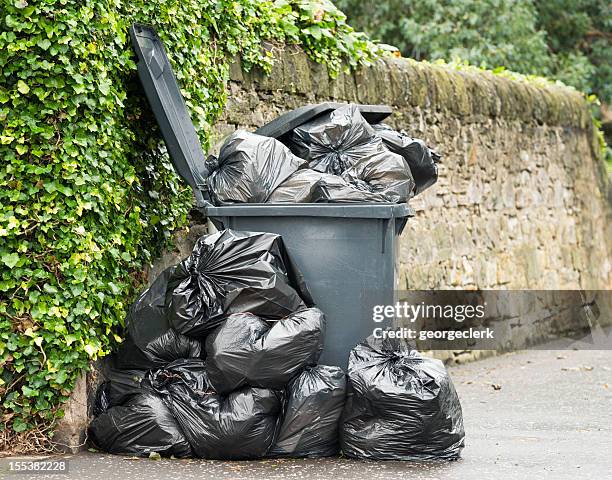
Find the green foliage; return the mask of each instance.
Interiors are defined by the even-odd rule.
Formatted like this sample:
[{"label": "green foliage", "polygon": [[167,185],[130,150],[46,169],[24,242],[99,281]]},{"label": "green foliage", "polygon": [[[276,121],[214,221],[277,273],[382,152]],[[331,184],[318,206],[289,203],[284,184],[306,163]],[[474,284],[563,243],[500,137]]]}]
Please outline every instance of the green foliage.
[{"label": "green foliage", "polygon": [[185,224],[191,195],[175,176],[135,76],[134,57],[126,30],[135,21],[154,25],[169,51],[173,67],[205,149],[209,143],[209,127],[223,109],[230,57],[241,55],[246,66],[257,65],[268,71],[273,58],[261,48],[262,40],[300,42],[312,58],[327,64],[332,75],[338,72],[343,62],[354,65],[372,60],[379,50],[362,34],[354,32],[332,5],[300,1],[216,0],[4,0],[0,18],[0,326],[0,400],[2,407],[0,430],[22,432],[43,425],[51,425],[62,413],[58,406],[66,400],[80,371],[87,369],[89,361],[109,352],[119,340],[125,308],[141,279],[140,270],[166,245],[171,231]]},{"label": "green foliage", "polygon": [[287,40],[296,43],[301,43],[306,50],[314,60],[327,64],[333,77],[344,67],[355,67],[361,64],[367,64],[384,52],[370,40],[368,36],[361,32],[355,32],[353,28],[346,23],[346,17],[330,0],[308,1],[299,1],[279,0],[274,3],[278,9],[282,20],[282,24]]},{"label": "green foliage", "polygon": [[359,0],[338,0],[336,4],[346,12],[351,23],[385,42],[394,44],[407,56],[418,59],[463,59],[474,65],[492,69],[500,66],[525,74],[535,74],[558,79],[587,93],[596,93],[605,103],[612,103],[612,47],[610,43],[612,36],[612,4],[605,0],[393,0],[382,2],[363,2]]},{"label": "green foliage", "polygon": [[340,0],[336,3],[346,11],[353,23],[367,29],[370,33],[383,41],[397,46],[404,55],[412,58],[433,60],[459,58],[485,68],[494,68],[501,65],[526,73],[535,73],[541,64],[547,61],[547,48],[543,33],[537,30],[533,5],[530,0],[418,0],[392,0],[384,2],[363,2],[355,0]]},{"label": "green foliage", "polygon": [[605,103],[612,103],[612,10],[612,4],[605,0],[541,0],[535,3],[539,28],[546,32],[547,43],[551,52],[553,64],[548,74],[589,93],[596,93]]}]

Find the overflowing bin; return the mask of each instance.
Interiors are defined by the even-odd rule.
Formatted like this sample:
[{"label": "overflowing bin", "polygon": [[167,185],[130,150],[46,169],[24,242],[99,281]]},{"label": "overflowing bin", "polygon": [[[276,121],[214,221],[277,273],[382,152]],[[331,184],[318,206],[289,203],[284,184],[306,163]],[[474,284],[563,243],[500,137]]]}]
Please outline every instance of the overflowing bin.
[{"label": "overflowing bin", "polygon": [[[207,192],[211,161],[207,162],[161,41],[152,29],[138,24],[131,29],[133,44],[138,56],[138,73],[177,172],[193,188],[197,206],[218,228],[279,233],[291,257],[301,271],[317,306],[325,313],[327,320],[324,350],[321,359],[323,363],[346,367],[348,355],[352,347],[372,333],[372,311],[374,306],[394,304],[395,276],[398,239],[407,221],[414,213],[407,203],[303,203],[299,204],[239,203],[219,206],[213,205]],[[296,127],[316,120],[342,106],[336,102],[306,106],[281,116],[258,130],[257,134],[284,141]],[[378,123],[392,113],[388,106],[359,105],[359,113],[367,122]],[[384,322],[375,326],[388,326]]]},{"label": "overflowing bin", "polygon": [[326,103],[305,106],[281,116],[253,133],[239,130],[227,138],[218,157],[204,155],[162,45],[152,28],[136,25],[130,31],[138,59],[139,75],[178,174],[192,186],[198,207],[220,231],[199,238],[189,256],[163,272],[134,302],[125,321],[124,341],[106,364],[105,381],[98,389],[89,432],[94,445],[108,452],[128,455],[242,459],[333,456],[341,450],[347,457],[407,460],[456,459],[463,447],[464,436],[460,402],[443,363],[422,356],[406,343],[371,338],[374,306],[394,304],[396,242],[412,212],[406,201],[437,181],[437,155],[423,143],[380,123],[392,112],[388,106]]}]

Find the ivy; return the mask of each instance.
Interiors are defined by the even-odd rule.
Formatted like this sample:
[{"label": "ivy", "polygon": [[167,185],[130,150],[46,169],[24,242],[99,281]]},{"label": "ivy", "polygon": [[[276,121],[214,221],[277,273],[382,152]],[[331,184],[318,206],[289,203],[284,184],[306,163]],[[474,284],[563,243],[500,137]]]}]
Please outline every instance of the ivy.
[{"label": "ivy", "polygon": [[300,43],[313,60],[323,63],[327,65],[332,77],[336,76],[342,68],[353,67],[370,63],[381,54],[386,53],[385,46],[374,44],[364,32],[357,32],[346,23],[346,17],[330,0],[321,0],[317,2],[305,1],[278,0],[274,3],[280,16],[286,40],[295,43]]},{"label": "ivy", "polygon": [[135,61],[127,30],[134,21],[154,25],[170,54],[171,62],[205,150],[209,145],[210,128],[225,104],[230,59],[239,54],[247,68],[256,65],[269,72],[273,58],[261,47],[262,41],[300,43],[314,60],[326,64],[332,77],[344,68],[370,62],[382,52],[367,37],[347,26],[344,15],[327,1],[189,0],[4,0],[0,18],[0,270],[0,433],[6,444],[20,432],[48,432],[62,414],[61,404],[66,401],[80,372],[87,369],[90,361],[110,352],[118,342],[127,305],[141,282],[142,266],[153,259],[168,242],[172,231],[185,225],[192,194],[175,176],[135,74]]}]

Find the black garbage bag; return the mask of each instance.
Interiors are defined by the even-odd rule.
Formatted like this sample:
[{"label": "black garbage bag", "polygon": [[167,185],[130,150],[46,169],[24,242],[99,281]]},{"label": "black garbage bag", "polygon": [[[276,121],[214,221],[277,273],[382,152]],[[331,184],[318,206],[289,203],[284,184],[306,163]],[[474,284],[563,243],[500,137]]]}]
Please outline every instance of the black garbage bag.
[{"label": "black garbage bag", "polygon": [[176,359],[183,358],[200,357],[202,353],[202,347],[199,341],[178,333],[169,326],[165,304],[165,299],[168,281],[174,272],[175,267],[170,267],[160,274],[150,287],[143,291],[131,306],[125,324],[125,339],[118,349],[115,360],[116,367],[122,369],[142,369],[159,368]]},{"label": "black garbage bag", "polygon": [[280,423],[283,398],[282,392],[266,389],[246,387],[232,392],[226,396],[218,394],[212,387],[207,377],[204,362],[195,360],[174,362],[161,372],[151,373],[147,379],[149,385],[163,395],[166,402],[189,442],[194,454],[199,457],[209,459],[254,459],[263,457],[274,442]]},{"label": "black garbage bag", "polygon": [[405,159],[409,166],[415,182],[415,195],[420,193],[435,183],[438,178],[438,168],[437,164],[441,158],[439,154],[432,150],[421,140],[412,138],[402,131],[397,131],[383,123],[372,125],[372,127],[375,131],[382,139],[386,147],[392,152],[399,154]]},{"label": "black garbage bag", "polygon": [[197,241],[191,254],[178,265],[168,283],[166,302],[168,306],[168,316],[171,326],[180,333],[193,337],[204,336],[217,326],[229,314],[248,311],[271,320],[280,319],[297,310],[314,304],[301,275],[288,256],[279,234],[225,230],[217,233],[203,236]]},{"label": "black garbage bag", "polygon": [[93,416],[97,416],[102,414],[106,412],[111,407],[110,392],[109,393],[110,386],[110,382],[106,381],[99,384],[95,392],[92,410]]},{"label": "black garbage bag", "polygon": [[352,350],[349,357],[347,398],[341,424],[341,447],[344,454],[349,457],[389,460],[412,460],[457,459],[464,445],[464,429],[460,402],[451,380],[441,361],[421,356],[404,341],[397,339],[380,340],[370,337]]},{"label": "black garbage bag", "polygon": [[170,411],[160,396],[152,392],[143,390],[127,399],[123,405],[113,407],[96,417],[91,423],[89,429],[90,435],[94,443],[101,449],[110,453],[143,456],[148,456],[152,453],[158,453],[163,456],[187,457],[191,456],[191,449],[184,435]]},{"label": "black garbage bag", "polygon": [[286,404],[283,419],[276,442],[268,454],[273,457],[322,457],[336,455],[339,451],[339,423],[345,402],[346,384],[345,374],[341,368],[334,366],[317,365],[312,367],[308,367],[288,384]]},{"label": "black garbage bag", "polygon": [[94,398],[93,409],[93,414],[96,416],[107,411],[111,407],[123,404],[130,397],[141,392],[141,384],[146,374],[146,370],[138,370],[134,369],[124,370],[117,369],[112,367],[113,360],[112,358],[102,365],[101,373],[105,380],[98,387]]},{"label": "black garbage bag", "polygon": [[117,355],[122,367],[141,368],[158,368],[177,359],[184,358],[199,358],[202,354],[202,346],[199,341],[176,332],[173,328],[169,328],[166,332],[140,348],[132,346],[132,342],[124,342],[118,350]]},{"label": "black garbage bag", "polygon": [[410,171],[402,157],[388,151],[382,154],[361,160],[343,172],[342,177],[344,180],[360,189],[381,195],[389,202],[398,203],[405,202],[414,195],[414,181]]},{"label": "black garbage bag", "polygon": [[294,173],[277,188],[272,193],[268,199],[268,203],[336,203],[387,202],[388,200],[384,195],[372,192],[369,186],[363,182],[356,184],[349,183],[340,176],[320,172],[310,169],[302,169]]},{"label": "black garbage bag", "polygon": [[309,168],[320,172],[341,175],[343,179],[352,184],[366,183],[369,191],[383,195],[388,202],[405,202],[413,195],[414,183],[410,169],[402,157],[387,148],[380,137],[362,116],[357,106],[349,104],[295,128],[287,140],[288,145],[296,155],[307,160]]},{"label": "black garbage bag", "polygon": [[356,105],[350,104],[320,116],[293,129],[286,143],[297,156],[308,161],[308,167],[320,172],[340,175],[347,169],[364,158],[379,154],[383,149],[376,148],[382,144],[369,124],[363,118]]},{"label": "black garbage bag", "polygon": [[324,326],[324,315],[318,308],[310,308],[301,310],[273,323],[269,323],[250,313],[232,314],[217,330],[210,334],[206,340],[207,370],[210,381],[218,392],[226,393],[245,385],[267,388],[281,389],[306,366],[316,364],[323,348]]},{"label": "black garbage bag", "polygon": [[162,368],[148,371],[145,376],[141,384],[143,388],[149,389],[163,395],[170,395],[176,388],[179,393],[184,392],[186,387],[189,391],[208,392],[213,391],[213,387],[209,381],[206,372],[205,362],[200,359],[195,359],[180,359],[170,363]]},{"label": "black garbage bag", "polygon": [[297,157],[284,145],[276,139],[262,136],[242,130],[238,130],[228,137],[223,144],[218,159],[212,156],[207,159],[206,164],[207,169],[210,173],[207,180],[207,186],[212,202],[217,205],[223,205],[237,203],[265,203],[272,191],[293,173],[306,164],[305,160]]},{"label": "black garbage bag", "polygon": [[226,397],[216,394],[199,394],[188,396],[172,395],[172,408],[175,417],[185,433],[196,456],[207,459],[221,459],[225,460],[254,459],[264,457],[273,442],[277,431],[282,408],[282,398],[281,393],[268,389],[246,387],[230,393]]}]

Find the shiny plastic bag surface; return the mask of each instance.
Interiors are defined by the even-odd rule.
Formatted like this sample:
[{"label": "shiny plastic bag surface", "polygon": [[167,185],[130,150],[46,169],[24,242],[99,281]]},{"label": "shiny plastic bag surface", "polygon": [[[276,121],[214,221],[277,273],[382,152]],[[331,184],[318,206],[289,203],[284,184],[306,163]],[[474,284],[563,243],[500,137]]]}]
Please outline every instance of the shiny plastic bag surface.
[{"label": "shiny plastic bag surface", "polygon": [[93,413],[96,416],[107,411],[111,407],[123,404],[130,396],[140,393],[141,389],[141,383],[146,373],[146,370],[132,369],[119,369],[112,367],[115,363],[113,356],[103,362],[101,371],[104,381],[98,387],[94,398]]},{"label": "shiny plastic bag surface", "polygon": [[286,142],[295,154],[307,160],[309,168],[320,172],[340,175],[347,182],[356,185],[364,181],[369,191],[383,196],[387,202],[406,202],[413,194],[414,182],[410,169],[404,159],[399,155],[390,151],[384,144],[381,138],[362,116],[357,106],[349,104],[295,128]]},{"label": "shiny plastic bag surface", "polygon": [[208,459],[254,459],[263,457],[274,442],[281,420],[283,393],[268,389],[245,387],[224,395],[217,393],[208,380],[204,362],[192,360],[182,362],[178,361],[157,372],[151,372],[147,379],[147,384],[162,395],[189,442],[195,456]]},{"label": "shiny plastic bag surface", "polygon": [[152,453],[158,453],[163,456],[187,457],[191,455],[191,449],[184,435],[172,414],[159,395],[148,391],[143,391],[131,397],[121,405],[113,407],[96,417],[90,424],[89,431],[95,444],[108,453],[143,456],[148,456]]},{"label": "shiny plastic bag surface", "polygon": [[324,315],[318,308],[302,309],[272,324],[250,313],[235,314],[228,317],[221,327],[208,336],[206,340],[207,370],[211,383],[219,393],[226,393],[245,385],[267,388],[281,389],[306,366],[316,364],[323,348],[324,326]]},{"label": "shiny plastic bag surface", "polygon": [[277,187],[294,172],[305,165],[306,161],[296,156],[284,145],[276,139],[262,136],[242,130],[238,130],[227,138],[222,147],[218,159],[210,156],[206,163],[207,170],[210,172],[207,181],[207,185],[210,197],[215,205],[223,205],[239,203],[265,203],[272,191]]},{"label": "shiny plastic bag surface", "polygon": [[415,182],[415,195],[420,193],[435,183],[438,178],[438,168],[437,164],[441,157],[436,152],[432,150],[421,140],[412,138],[402,131],[397,131],[383,123],[372,125],[375,131],[382,139],[386,147],[391,151],[400,155],[405,159],[409,166]]},{"label": "shiny plastic bag surface", "polygon": [[343,415],[341,430],[341,447],[344,454],[349,457],[385,460],[428,460],[443,459],[450,460],[458,458],[464,445],[464,429],[460,402],[449,375],[441,361],[422,356],[399,338],[382,340],[371,337],[352,350],[349,357],[347,398]]},{"label": "shiny plastic bag surface", "polygon": [[289,383],[286,390],[287,396],[283,419],[276,442],[268,455],[275,457],[322,457],[336,455],[339,451],[339,423],[345,402],[346,384],[345,374],[341,368],[334,366],[317,365],[306,369]]},{"label": "shiny plastic bag surface", "polygon": [[277,188],[268,199],[268,203],[365,203],[388,202],[387,198],[382,194],[371,192],[370,187],[362,182],[358,184],[351,184],[338,175],[324,173],[311,169],[302,169],[294,173]]},{"label": "shiny plastic bag surface", "polygon": [[180,333],[193,337],[204,336],[218,326],[226,316],[233,313],[248,312],[265,317],[270,320],[278,320],[301,308],[312,305],[312,300],[301,275],[288,256],[280,235],[269,233],[235,231],[229,229],[201,237],[196,243],[191,254],[178,265],[169,280],[166,301],[170,325]]},{"label": "shiny plastic bag surface", "polygon": [[174,271],[175,267],[170,267],[161,273],[149,288],[143,291],[131,306],[125,322],[125,339],[119,347],[115,357],[115,367],[122,369],[140,369],[159,368],[174,360],[181,358],[201,357],[202,347],[199,341],[180,334],[170,327],[166,315],[165,299],[168,281]]}]

